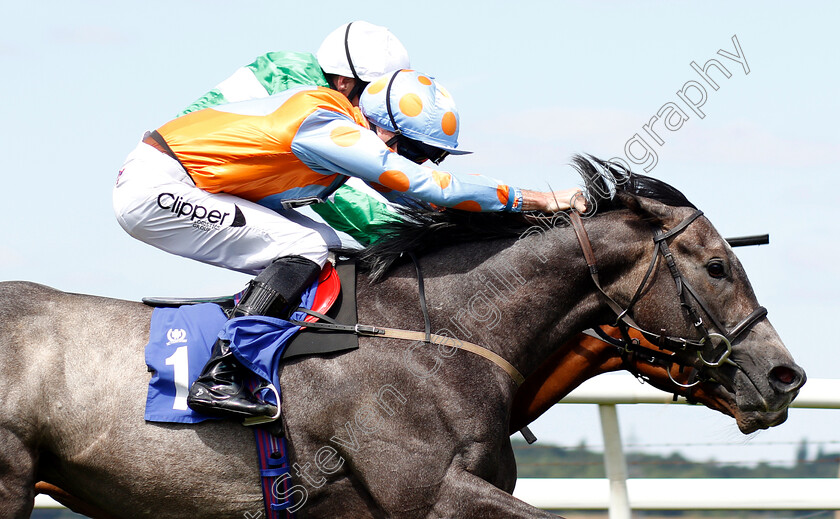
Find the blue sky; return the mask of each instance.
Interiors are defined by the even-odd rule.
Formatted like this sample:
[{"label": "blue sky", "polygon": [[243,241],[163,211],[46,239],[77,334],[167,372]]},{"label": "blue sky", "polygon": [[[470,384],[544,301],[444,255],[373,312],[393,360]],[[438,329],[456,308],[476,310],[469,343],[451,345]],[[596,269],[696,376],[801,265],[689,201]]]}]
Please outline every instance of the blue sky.
[{"label": "blue sky", "polygon": [[[567,165],[572,153],[587,152],[606,158],[623,155],[626,142],[636,134],[645,135],[659,162],[649,173],[677,186],[728,236],[769,233],[772,245],[738,250],[762,304],[791,351],[812,378],[835,378],[840,358],[830,325],[838,315],[837,206],[840,101],[836,95],[839,4],[828,2],[615,2],[428,2],[399,6],[391,2],[321,2],[302,5],[262,0],[235,2],[182,0],[133,3],[84,0],[70,3],[49,1],[5,5],[0,40],[2,119],[0,146],[5,224],[0,232],[0,279],[29,279],[65,290],[136,300],[147,295],[215,295],[238,291],[248,278],[162,253],[130,238],[118,226],[111,211],[111,188],[122,161],[145,131],[161,125],[190,102],[259,54],[273,50],[315,51],[327,32],[357,18],[390,27],[409,50],[413,67],[433,75],[453,93],[462,114],[461,144],[476,154],[446,161],[453,171],[484,173],[527,188],[561,187],[578,181]],[[727,441],[736,447],[681,447],[692,458],[790,460],[803,436],[815,443],[836,441],[840,418],[835,411],[794,411],[786,425],[744,440],[730,419],[700,408],[620,407],[624,437],[642,443]],[[681,104],[677,91],[698,76],[689,63],[703,65],[712,57],[724,64],[732,77],[712,74],[721,88],[708,91],[701,118],[682,105],[689,117],[677,131],[660,131],[664,144],[655,146],[642,127],[667,103]],[[564,444],[601,444],[594,406],[560,406],[533,427],[541,439]],[[718,54],[719,50],[735,53],[732,37],[736,35],[750,70]],[[826,443],[826,450],[840,450],[840,444]]]}]

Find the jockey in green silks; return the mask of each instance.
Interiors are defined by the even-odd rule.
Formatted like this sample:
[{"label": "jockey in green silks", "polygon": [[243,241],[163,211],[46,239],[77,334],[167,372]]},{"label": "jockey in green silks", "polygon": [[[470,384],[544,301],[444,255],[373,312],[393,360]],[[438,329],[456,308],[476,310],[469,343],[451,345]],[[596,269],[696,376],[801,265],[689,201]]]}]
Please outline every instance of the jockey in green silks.
[{"label": "jockey in green silks", "polygon": [[[410,67],[409,57],[403,45],[388,29],[361,20],[339,26],[324,39],[316,54],[284,51],[272,52],[257,57],[254,62],[241,68],[182,111],[179,116],[206,108],[233,102],[262,98],[301,86],[318,86],[332,88],[345,95],[354,106],[358,106],[360,95],[370,81],[385,74]],[[335,230],[346,234],[363,246],[377,240],[374,228],[393,219],[393,212],[384,198],[362,182],[351,180],[340,188],[322,203],[315,204],[309,207]]]}]

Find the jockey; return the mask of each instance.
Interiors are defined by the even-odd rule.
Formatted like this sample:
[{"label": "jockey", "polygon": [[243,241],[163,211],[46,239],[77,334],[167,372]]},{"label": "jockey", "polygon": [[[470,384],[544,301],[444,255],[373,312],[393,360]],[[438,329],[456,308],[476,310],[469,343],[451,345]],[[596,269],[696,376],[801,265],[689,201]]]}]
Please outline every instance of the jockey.
[{"label": "jockey", "polygon": [[358,106],[359,97],[364,88],[371,80],[393,71],[410,67],[409,56],[401,42],[386,28],[363,21],[356,21],[344,24],[333,31],[324,39],[317,52],[317,57],[309,53],[282,51],[267,53],[256,58],[254,62],[241,68],[177,115],[182,115],[205,108],[228,103],[266,97],[299,86],[319,86],[333,88],[346,96],[354,106]]},{"label": "jockey", "polygon": [[[227,103],[266,97],[294,87],[312,85],[332,88],[345,95],[353,106],[358,106],[360,94],[371,80],[396,70],[410,68],[409,56],[401,42],[386,28],[362,20],[344,24],[332,31],[322,42],[316,54],[282,51],[266,53],[240,69],[181,112],[179,116],[205,108]],[[314,228],[319,229],[329,242],[349,248],[362,244],[367,244],[376,239],[375,228],[392,217],[392,211],[382,198],[361,181],[352,179],[322,203],[311,207],[312,211],[329,224],[330,228],[311,223]],[[346,233],[351,239],[341,238],[335,231]]]},{"label": "jockey", "polygon": [[[547,193],[522,190],[479,175],[459,175],[434,168],[446,155],[467,153],[458,149],[459,116],[451,96],[433,78],[415,71],[397,71],[370,84],[362,95],[360,110],[335,90],[311,86],[295,88],[270,97],[204,109],[173,120],[147,135],[126,160],[114,189],[114,208],[119,223],[133,237],[171,253],[256,276],[233,311],[233,316],[278,314],[285,318],[296,308],[302,292],[315,280],[328,257],[328,246],[318,232],[295,221],[289,214],[291,208],[320,202],[350,178],[358,178],[398,204],[419,200],[439,206],[474,211],[508,211],[539,210],[551,213],[569,208],[572,201],[580,211],[585,209],[576,189]],[[243,417],[274,414],[274,407],[256,399],[243,385],[241,368],[225,341],[217,340],[207,365],[191,389],[188,401],[192,409],[211,415]]]}]

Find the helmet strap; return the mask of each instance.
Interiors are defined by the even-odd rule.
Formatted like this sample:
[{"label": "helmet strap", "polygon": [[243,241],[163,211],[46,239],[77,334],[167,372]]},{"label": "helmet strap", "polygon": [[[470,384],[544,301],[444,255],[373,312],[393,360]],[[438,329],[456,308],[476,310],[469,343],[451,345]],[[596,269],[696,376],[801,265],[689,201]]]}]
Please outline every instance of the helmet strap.
[{"label": "helmet strap", "polygon": [[357,97],[359,97],[364,89],[368,85],[358,75],[353,63],[350,52],[349,37],[350,28],[353,22],[347,24],[344,41],[345,51],[349,67],[355,81],[354,87],[347,98],[351,101]]},{"label": "helmet strap", "polygon": [[391,140],[393,140],[397,137],[402,134],[402,133],[398,127],[393,114],[391,104],[391,91],[393,83],[396,77],[402,70],[396,70],[390,79],[386,91],[386,109],[391,123],[393,128],[393,132],[397,135]]},{"label": "helmet strap", "polygon": [[350,92],[348,96],[348,100],[352,101],[354,99],[360,96],[368,84],[368,83],[362,81],[358,79],[356,79],[355,85],[351,92]]},{"label": "helmet strap", "polygon": [[400,154],[413,161],[421,163],[427,159],[431,160],[436,164],[440,164],[449,153],[434,146],[426,144],[420,141],[416,141],[404,135],[397,125],[391,106],[391,91],[394,80],[401,70],[396,70],[390,79],[386,89],[386,108],[393,130],[394,136],[385,143],[389,148],[393,148],[397,143],[402,143],[403,148]]},{"label": "helmet strap", "polygon": [[351,57],[349,45],[349,36],[350,28],[353,22],[349,22],[346,28],[344,42],[345,50],[348,63],[350,69],[353,76],[357,81],[361,81],[361,80],[356,71]]}]

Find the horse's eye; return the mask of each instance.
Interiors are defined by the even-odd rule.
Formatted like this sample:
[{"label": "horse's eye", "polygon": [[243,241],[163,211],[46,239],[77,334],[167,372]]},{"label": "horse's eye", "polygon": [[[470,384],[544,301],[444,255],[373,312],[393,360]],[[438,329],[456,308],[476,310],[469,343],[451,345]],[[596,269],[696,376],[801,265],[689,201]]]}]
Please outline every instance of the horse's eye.
[{"label": "horse's eye", "polygon": [[725,265],[723,261],[719,259],[713,259],[707,264],[706,268],[709,275],[715,278],[722,278],[726,276],[726,272]]}]

